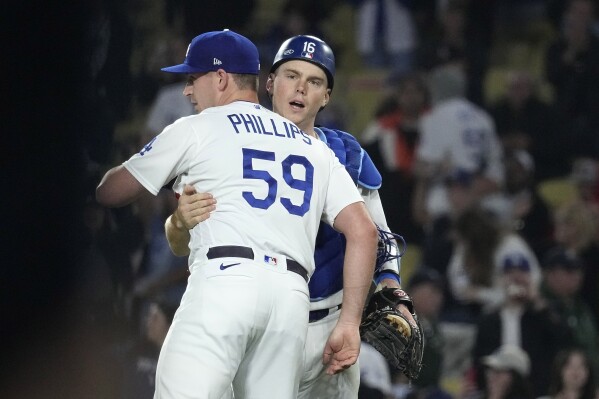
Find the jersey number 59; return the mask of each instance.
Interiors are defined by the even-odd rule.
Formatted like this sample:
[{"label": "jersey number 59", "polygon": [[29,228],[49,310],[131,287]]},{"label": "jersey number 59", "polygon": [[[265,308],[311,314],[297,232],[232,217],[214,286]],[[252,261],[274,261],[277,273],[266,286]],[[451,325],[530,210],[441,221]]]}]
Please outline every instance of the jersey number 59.
[{"label": "jersey number 59", "polygon": [[[314,167],[304,156],[294,155],[288,155],[281,163],[283,177],[287,185],[292,188],[303,192],[303,202],[299,205],[294,205],[289,198],[281,197],[280,202],[290,214],[302,216],[309,211],[311,198],[313,190],[313,183]],[[265,181],[268,186],[268,195],[262,199],[256,198],[252,192],[247,191],[243,191],[242,195],[249,205],[255,208],[267,209],[275,202],[278,186],[278,182],[268,171],[255,169],[253,166],[253,159],[257,159],[271,161],[275,162],[275,154],[274,152],[243,148],[243,177],[247,179],[256,179]],[[305,180],[297,179],[292,176],[292,165],[300,165],[304,167],[305,171]]]}]

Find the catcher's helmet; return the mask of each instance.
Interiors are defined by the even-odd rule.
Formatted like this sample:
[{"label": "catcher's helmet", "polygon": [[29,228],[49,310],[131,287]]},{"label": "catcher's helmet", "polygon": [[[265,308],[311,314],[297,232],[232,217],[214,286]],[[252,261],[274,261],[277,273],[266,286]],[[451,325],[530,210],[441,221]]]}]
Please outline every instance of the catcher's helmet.
[{"label": "catcher's helmet", "polygon": [[310,62],[323,69],[327,77],[329,89],[333,89],[335,69],[335,57],[330,47],[322,40],[315,36],[303,35],[299,35],[290,38],[283,43],[275,56],[270,72],[274,72],[282,63],[292,60],[301,60]]}]

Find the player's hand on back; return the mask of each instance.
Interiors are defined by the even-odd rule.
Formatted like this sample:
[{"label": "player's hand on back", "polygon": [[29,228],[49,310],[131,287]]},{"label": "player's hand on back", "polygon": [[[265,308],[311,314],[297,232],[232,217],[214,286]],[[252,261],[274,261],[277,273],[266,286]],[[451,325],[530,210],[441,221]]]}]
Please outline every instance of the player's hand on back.
[{"label": "player's hand on back", "polygon": [[184,190],[179,199],[177,208],[175,214],[177,221],[190,231],[195,226],[200,222],[204,221],[210,217],[210,213],[216,209],[216,201],[210,193],[198,193],[192,185],[185,185]]},{"label": "player's hand on back", "polygon": [[338,322],[326,343],[323,355],[323,364],[327,365],[326,370],[327,374],[332,375],[336,374],[348,368],[356,363],[360,350],[361,340],[359,332],[359,326],[355,325]]}]

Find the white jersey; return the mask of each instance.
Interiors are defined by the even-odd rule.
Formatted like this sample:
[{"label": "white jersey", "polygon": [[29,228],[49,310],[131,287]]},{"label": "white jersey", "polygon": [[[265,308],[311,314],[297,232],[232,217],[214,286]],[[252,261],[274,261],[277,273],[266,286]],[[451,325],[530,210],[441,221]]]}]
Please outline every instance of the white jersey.
[{"label": "white jersey", "polygon": [[176,186],[180,191],[184,184],[192,184],[198,192],[210,192],[218,199],[218,206],[209,219],[191,231],[189,264],[206,259],[205,254],[211,246],[236,245],[257,248],[294,259],[306,268],[310,276],[314,269],[313,253],[318,224],[321,219],[331,225],[340,211],[348,205],[363,200],[350,177],[329,148],[323,143],[309,136],[288,120],[252,102],[238,101],[224,106],[208,108],[199,114],[179,119],[157,136],[137,154],[123,164],[146,189],[155,194],[168,182],[178,176]]},{"label": "white jersey", "polygon": [[[496,135],[494,123],[488,113],[464,99],[454,98],[435,106],[431,112],[422,118],[420,128],[420,138],[416,154],[418,160],[441,165],[446,173],[450,174],[458,171],[473,176],[484,176],[501,184],[504,179],[501,145]],[[448,175],[438,174],[436,184],[432,187],[427,200],[427,208],[432,215],[437,215],[448,211],[448,202],[443,180]]]}]

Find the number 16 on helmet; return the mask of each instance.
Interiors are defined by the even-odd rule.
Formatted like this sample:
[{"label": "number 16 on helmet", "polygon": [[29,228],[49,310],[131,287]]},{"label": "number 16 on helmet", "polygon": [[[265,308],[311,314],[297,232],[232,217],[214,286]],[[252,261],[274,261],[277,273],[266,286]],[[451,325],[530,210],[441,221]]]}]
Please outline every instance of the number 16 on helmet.
[{"label": "number 16 on helmet", "polygon": [[335,64],[335,58],[332,50],[327,43],[315,36],[303,35],[299,35],[290,38],[282,44],[274,58],[270,73],[273,73],[279,66],[285,62],[293,60],[301,60],[313,63],[324,71],[327,77],[328,84],[328,88],[332,90],[334,84]]}]

